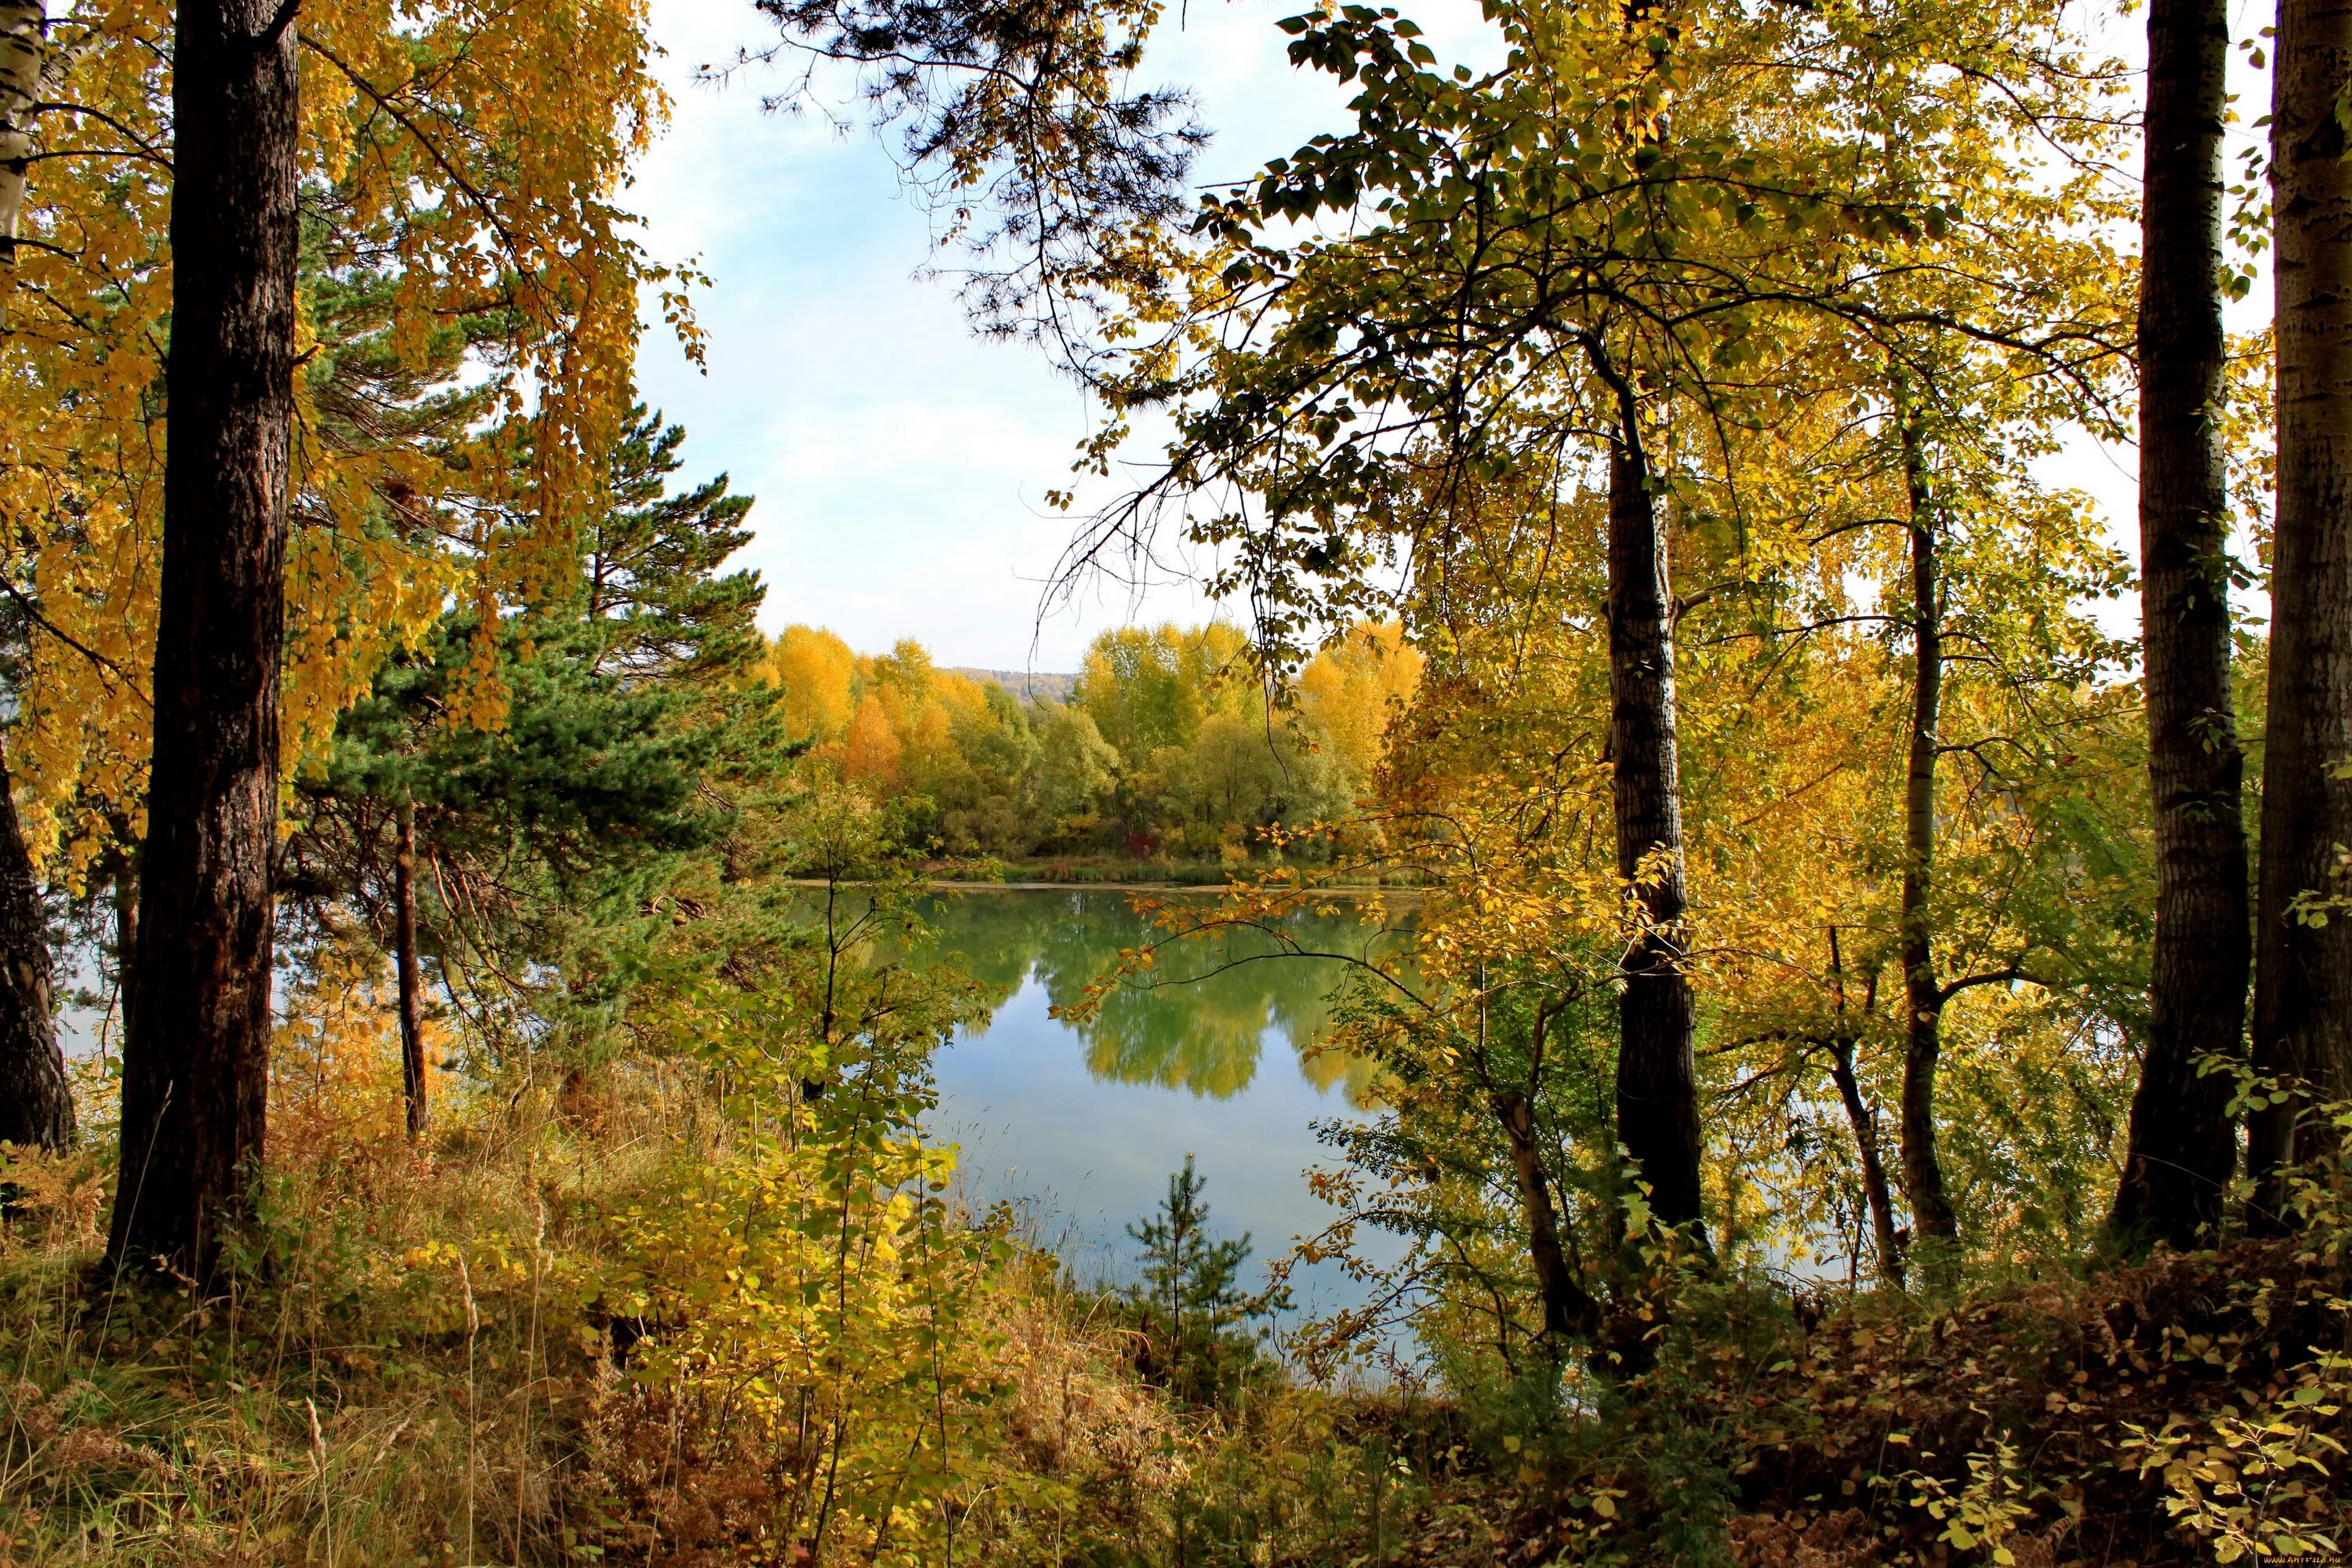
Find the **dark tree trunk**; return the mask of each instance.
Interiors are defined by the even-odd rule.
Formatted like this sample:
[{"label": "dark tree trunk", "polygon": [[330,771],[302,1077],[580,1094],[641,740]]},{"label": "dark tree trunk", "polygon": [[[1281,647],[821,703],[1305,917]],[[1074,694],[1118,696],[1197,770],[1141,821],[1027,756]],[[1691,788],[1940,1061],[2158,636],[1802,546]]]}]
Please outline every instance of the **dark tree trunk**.
[{"label": "dark tree trunk", "polygon": [[1901,1131],[1905,1186],[1917,1237],[1945,1242],[1957,1237],[1957,1220],[1949,1203],[1937,1146],[1935,1083],[1940,1058],[1940,1016],[1944,1002],[1934,954],[1933,879],[1937,852],[1936,805],[1943,664],[1941,642],[1941,591],[1931,494],[1927,485],[1923,437],[1903,397],[1896,399],[1910,516],[1915,668],[1904,807],[1906,856],[1901,892],[1900,952],[1905,973],[1906,1047],[1902,1089]]},{"label": "dark tree trunk", "polygon": [[1599,1326],[1601,1315],[1598,1301],[1583,1288],[1565,1255],[1549,1177],[1542,1163],[1531,1104],[1525,1093],[1502,1092],[1494,1097],[1496,1113],[1506,1136],[1528,1239],[1530,1258],[1542,1306],[1546,1338],[1555,1341],[1573,1336],[1590,1336]]},{"label": "dark tree trunk", "polygon": [[1855,1139],[1866,1205],[1872,1224],[1878,1273],[1885,1282],[1899,1289],[1906,1284],[1902,1244],[1895,1224],[1891,1188],[1878,1141],[1875,1115],[1864,1099],[1854,1064],[1854,1041],[1841,1037],[1828,1043],[1832,1076]]},{"label": "dark tree trunk", "polygon": [[1616,1115],[1619,1138],[1651,1191],[1651,1211],[1664,1226],[1699,1226],[1701,1142],[1693,1045],[1694,1003],[1679,928],[1686,907],[1676,731],[1673,612],[1664,533],[1658,524],[1641,436],[1628,408],[1612,453],[1609,506],[1609,614],[1614,807],[1619,875],[1633,883],[1645,924],[1622,958]]},{"label": "dark tree trunk", "polygon": [[[2352,1097],[2352,908],[2336,908],[2323,924],[2297,918],[2298,900],[2352,895],[2338,848],[2352,838],[2352,168],[2336,104],[2352,70],[2352,10],[2340,0],[2281,0],[2275,41],[2272,143],[2273,162],[2277,489],[2256,949],[2253,1068],[2325,1101]],[[2287,1169],[2334,1149],[2330,1131],[2292,1100],[2252,1117],[2248,1148],[2257,1225],[2279,1224]]]},{"label": "dark tree trunk", "polygon": [[294,342],[298,101],[291,0],[181,0],[174,36],[173,328],[166,377],[168,434],[148,831],[142,865],[142,909],[124,1059],[121,1168],[108,1251],[118,1265],[155,1260],[205,1280],[216,1274],[224,1232],[246,1213],[262,1154],[266,1112],[278,750],[278,700]]},{"label": "dark tree trunk", "polygon": [[416,941],[415,879],[415,847],[414,807],[404,791],[397,807],[394,866],[394,948],[407,1132],[412,1141],[423,1139],[428,1125],[428,1080],[421,1031],[420,983]]},{"label": "dark tree trunk", "polygon": [[[1892,1194],[1878,1133],[1875,1109],[1864,1102],[1855,1065],[1857,1043],[1853,1025],[1849,1018],[1848,994],[1838,926],[1829,926],[1830,973],[1837,1023],[1835,1031],[1822,1043],[1830,1054],[1832,1077],[1854,1136],[1867,1207],[1871,1217],[1879,1274],[1889,1284],[1900,1289],[1905,1284],[1903,1240],[1895,1223]],[[1866,1018],[1876,1012],[1877,978],[1874,973],[1865,989],[1863,1015]]]},{"label": "dark tree trunk", "polygon": [[0,1142],[61,1152],[71,1143],[75,1128],[72,1097],[52,1017],[52,971],[41,891],[15,807],[5,762],[0,759]]},{"label": "dark tree trunk", "polygon": [[2201,1056],[2240,1057],[2252,940],[2247,903],[2248,858],[2241,797],[2243,764],[2232,700],[2227,560],[2228,505],[2218,411],[2223,395],[2224,347],[2220,282],[2227,16],[2222,0],[2152,0],[2149,15],[2139,339],[2144,670],[2158,879],[2147,1039],[2111,1224],[2119,1237],[2188,1246],[2220,1216],[2235,1159],[2229,1074],[2199,1072]]}]

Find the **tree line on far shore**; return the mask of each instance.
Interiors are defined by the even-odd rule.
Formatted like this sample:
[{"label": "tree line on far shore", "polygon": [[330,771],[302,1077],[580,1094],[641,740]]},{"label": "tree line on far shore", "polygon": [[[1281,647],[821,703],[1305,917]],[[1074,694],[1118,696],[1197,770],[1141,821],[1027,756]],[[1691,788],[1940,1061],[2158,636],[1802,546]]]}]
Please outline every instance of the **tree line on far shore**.
[{"label": "tree line on far shore", "polygon": [[1278,686],[1265,681],[1242,629],[1214,621],[1191,629],[1170,625],[1109,630],[1096,637],[1066,700],[1017,698],[1004,684],[938,666],[919,643],[904,639],[885,655],[859,656],[830,631],[793,625],[775,639],[761,674],[779,687],[785,721],[824,765],[889,806],[895,829],[910,847],[950,858],[1024,858],[1102,856],[1162,865],[1238,866],[1289,855],[1326,856],[1328,840],[1294,837],[1345,817],[1372,791],[1391,715],[1412,693],[1423,660],[1392,624],[1360,624]]}]

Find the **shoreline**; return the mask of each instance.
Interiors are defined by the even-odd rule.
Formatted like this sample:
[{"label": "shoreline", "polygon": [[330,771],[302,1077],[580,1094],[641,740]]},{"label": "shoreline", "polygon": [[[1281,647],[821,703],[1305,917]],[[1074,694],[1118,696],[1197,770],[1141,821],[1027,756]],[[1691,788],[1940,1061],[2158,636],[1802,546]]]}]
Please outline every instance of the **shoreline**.
[{"label": "shoreline", "polygon": [[[921,880],[927,889],[937,891],[1071,891],[1221,894],[1229,890],[1231,884],[1129,880],[1001,880],[926,878]],[[1377,884],[1350,884],[1312,889],[1318,896],[1422,896],[1429,890],[1423,887],[1392,887]],[[785,878],[787,885],[814,888],[835,885],[818,878]],[[836,885],[847,887],[871,885],[866,883],[845,880]]]}]

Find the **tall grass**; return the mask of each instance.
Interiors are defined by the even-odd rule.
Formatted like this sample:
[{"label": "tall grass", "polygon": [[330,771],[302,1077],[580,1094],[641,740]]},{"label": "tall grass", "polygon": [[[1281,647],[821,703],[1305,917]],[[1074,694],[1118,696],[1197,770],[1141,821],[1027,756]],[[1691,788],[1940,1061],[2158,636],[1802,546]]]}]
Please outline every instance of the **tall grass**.
[{"label": "tall grass", "polygon": [[[0,1230],[0,1564],[170,1564],[940,1563],[1250,1563],[1382,1561],[1398,1550],[1433,1445],[1400,1439],[1401,1410],[1259,1379],[1246,1396],[1213,1408],[1184,1404],[1137,1374],[1134,1335],[1113,1294],[1066,1287],[1051,1257],[990,1219],[944,1212],[929,1182],[879,1164],[859,1133],[748,1130],[691,1062],[622,1061],[593,1074],[550,1072],[525,1058],[477,1075],[445,1071],[432,1137],[413,1148],[402,1133],[397,1057],[378,997],[358,984],[304,996],[277,1045],[268,1181],[218,1293],[166,1276],[110,1272],[100,1260],[113,1144],[102,1121],[68,1157],[13,1152],[1,1177],[14,1192]],[[812,1259],[868,1287],[811,1301],[796,1282]],[[913,1150],[907,1170],[940,1173],[937,1152]],[[110,1086],[93,1078],[88,1110],[101,1112]],[[923,1289],[962,1291],[945,1310]]]}]

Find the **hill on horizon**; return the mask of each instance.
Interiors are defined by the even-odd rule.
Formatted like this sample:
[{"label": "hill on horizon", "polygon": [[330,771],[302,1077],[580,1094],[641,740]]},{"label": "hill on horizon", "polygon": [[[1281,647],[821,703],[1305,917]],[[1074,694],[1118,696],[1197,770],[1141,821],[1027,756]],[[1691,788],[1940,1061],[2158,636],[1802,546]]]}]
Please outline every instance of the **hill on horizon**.
[{"label": "hill on horizon", "polygon": [[950,672],[980,681],[993,681],[1024,700],[1040,698],[1061,701],[1068,700],[1078,678],[1075,672],[1053,672],[985,668],[974,667],[951,667]]}]

